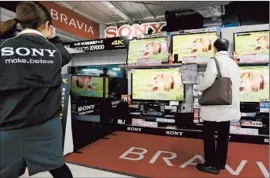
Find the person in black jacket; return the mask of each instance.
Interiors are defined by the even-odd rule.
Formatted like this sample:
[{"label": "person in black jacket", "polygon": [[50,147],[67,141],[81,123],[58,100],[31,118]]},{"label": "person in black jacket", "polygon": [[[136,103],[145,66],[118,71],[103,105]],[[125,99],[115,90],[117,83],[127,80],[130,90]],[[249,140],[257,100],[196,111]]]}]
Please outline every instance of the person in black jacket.
[{"label": "person in black jacket", "polygon": [[[68,63],[71,58],[59,39],[55,35],[55,31],[52,25],[52,19],[45,7],[40,4],[28,1],[19,3],[16,9],[16,18],[3,23],[0,28],[1,36],[0,46],[1,51],[0,68],[0,178],[16,178],[23,175],[27,166],[30,175],[45,171],[49,171],[56,178],[72,178],[72,174],[70,170],[66,165],[64,160],[62,144],[62,126],[60,118],[61,106],[61,85],[62,81],[61,74],[61,67]],[[23,29],[18,35],[14,36],[17,24],[21,25]]]}]

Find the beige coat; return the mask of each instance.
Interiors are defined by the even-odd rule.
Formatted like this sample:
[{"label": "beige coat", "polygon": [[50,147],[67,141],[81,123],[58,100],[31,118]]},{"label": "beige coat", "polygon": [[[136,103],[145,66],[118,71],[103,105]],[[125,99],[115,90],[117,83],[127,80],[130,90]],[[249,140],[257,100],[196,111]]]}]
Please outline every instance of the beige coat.
[{"label": "beige coat", "polygon": [[[232,60],[229,56],[227,52],[223,51],[219,52],[215,55],[215,56],[218,62],[219,62],[221,74],[224,77],[228,77],[231,79],[232,83],[232,105],[209,106],[202,106],[201,109],[200,116],[202,120],[209,121],[221,122],[224,121],[239,121],[241,117],[240,108],[240,81],[241,83],[240,74],[240,69],[236,62]],[[217,75],[217,71],[215,62],[212,58],[208,63],[207,66],[206,71],[203,78],[201,80],[199,86],[199,90],[203,91],[210,87],[211,87],[214,82]],[[213,95],[215,94],[214,92]]]}]

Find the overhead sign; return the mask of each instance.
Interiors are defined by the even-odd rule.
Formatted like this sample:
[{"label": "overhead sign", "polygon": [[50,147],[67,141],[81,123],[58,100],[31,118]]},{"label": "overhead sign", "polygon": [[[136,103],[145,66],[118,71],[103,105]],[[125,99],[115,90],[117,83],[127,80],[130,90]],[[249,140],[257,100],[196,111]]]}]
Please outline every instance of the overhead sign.
[{"label": "overhead sign", "polygon": [[128,43],[128,39],[123,37],[118,37],[116,38],[103,39],[95,40],[81,41],[77,42],[67,43],[64,44],[70,53],[81,53],[93,51],[113,50],[119,49],[123,49],[127,48]]},{"label": "overhead sign", "polygon": [[142,37],[143,35],[147,35],[150,29],[154,32],[151,33],[158,33],[162,32],[162,29],[166,26],[166,22],[155,22],[151,23],[138,24],[128,25],[123,25],[119,27],[115,26],[110,26],[105,29],[105,38],[111,38],[123,36],[127,37],[130,39],[134,38],[135,37]]},{"label": "overhead sign", "polygon": [[50,13],[52,17],[53,21],[53,25],[57,28],[61,29],[62,30],[87,39],[98,39],[99,37],[99,24],[88,19],[80,15],[73,11],[58,4],[54,2],[42,1],[41,4],[45,6]]}]

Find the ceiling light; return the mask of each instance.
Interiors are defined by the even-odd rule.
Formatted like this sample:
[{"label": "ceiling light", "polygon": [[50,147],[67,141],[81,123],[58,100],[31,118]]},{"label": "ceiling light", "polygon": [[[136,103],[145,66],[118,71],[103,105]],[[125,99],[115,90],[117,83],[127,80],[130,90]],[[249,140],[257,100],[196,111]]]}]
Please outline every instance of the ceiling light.
[{"label": "ceiling light", "polygon": [[224,14],[224,6],[211,6],[209,7],[204,7],[196,9],[194,10],[196,11],[204,17],[207,18],[214,17],[218,17]]},{"label": "ceiling light", "polygon": [[116,8],[112,5],[108,5],[109,8]]}]

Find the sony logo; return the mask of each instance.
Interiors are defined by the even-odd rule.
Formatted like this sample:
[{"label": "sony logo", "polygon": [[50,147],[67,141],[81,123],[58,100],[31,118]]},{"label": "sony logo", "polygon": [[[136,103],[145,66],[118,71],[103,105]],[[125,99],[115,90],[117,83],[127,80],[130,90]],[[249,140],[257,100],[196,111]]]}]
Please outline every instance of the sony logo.
[{"label": "sony logo", "polygon": [[50,57],[54,57],[54,52],[55,54],[56,50],[48,49],[40,49],[32,48],[20,47],[15,49],[12,47],[4,47],[2,48],[1,49],[1,56],[11,56],[15,55],[22,56],[44,56],[46,52],[47,53],[46,56],[48,55]]},{"label": "sony logo", "polygon": [[89,105],[85,106],[82,106],[78,107],[78,112],[92,110],[94,110],[95,106],[96,105]]},{"label": "sony logo", "polygon": [[117,105],[122,101],[120,100],[116,101],[112,101],[112,105]]},{"label": "sony logo", "polygon": [[166,131],[166,135],[177,136],[182,136],[183,132],[175,131]]},{"label": "sony logo", "polygon": [[127,127],[127,130],[130,131],[137,132],[141,132],[142,130],[142,128],[131,127]]},{"label": "sony logo", "polygon": [[149,29],[153,29],[153,33],[160,33],[164,26],[166,26],[166,22],[155,22],[153,23],[135,24],[131,25],[133,26],[127,25],[122,25],[121,27],[113,26],[107,27],[105,30],[105,37],[108,38],[112,38],[121,36],[125,36],[131,39],[134,37],[139,37],[142,35],[148,34]]}]

